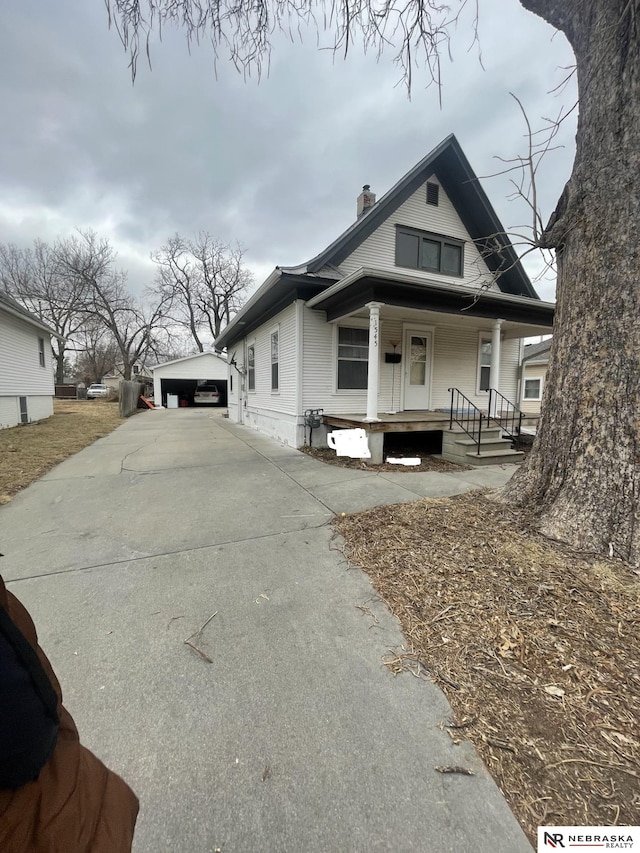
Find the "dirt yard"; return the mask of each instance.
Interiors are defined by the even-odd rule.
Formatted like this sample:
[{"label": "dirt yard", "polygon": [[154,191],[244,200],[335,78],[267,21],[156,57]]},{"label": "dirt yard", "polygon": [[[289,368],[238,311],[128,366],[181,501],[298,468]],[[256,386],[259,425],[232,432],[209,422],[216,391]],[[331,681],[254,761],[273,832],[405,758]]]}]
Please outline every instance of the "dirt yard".
[{"label": "dirt yard", "polygon": [[339,457],[334,450],[327,448],[319,448],[306,446],[299,449],[308,455],[323,462],[340,467],[379,472],[383,471],[404,472],[434,471],[441,472],[468,470],[469,466],[464,466],[446,461],[439,456],[422,452],[413,448],[403,449],[396,453],[388,454],[400,457],[409,456],[420,459],[420,464],[416,466],[407,466],[400,464],[384,463],[380,465],[375,465],[365,461],[348,457]]},{"label": "dirt yard", "polygon": [[68,401],[56,400],[54,404],[54,416],[37,423],[0,430],[0,505],[9,502],[16,493],[37,479],[57,464],[110,432],[123,422],[119,415],[118,404],[101,400],[89,401]]},{"label": "dirt yard", "polygon": [[[640,816],[640,571],[620,562],[573,552],[538,535],[531,524],[490,493],[473,492],[447,499],[425,499],[409,504],[383,507],[335,520],[349,564],[362,567],[403,627],[406,647],[390,651],[384,662],[393,673],[408,671],[417,678],[432,679],[443,689],[454,713],[440,724],[456,744],[466,737],[475,745],[534,846],[537,825],[638,825]],[[365,615],[375,627],[375,616],[365,607]]]}]

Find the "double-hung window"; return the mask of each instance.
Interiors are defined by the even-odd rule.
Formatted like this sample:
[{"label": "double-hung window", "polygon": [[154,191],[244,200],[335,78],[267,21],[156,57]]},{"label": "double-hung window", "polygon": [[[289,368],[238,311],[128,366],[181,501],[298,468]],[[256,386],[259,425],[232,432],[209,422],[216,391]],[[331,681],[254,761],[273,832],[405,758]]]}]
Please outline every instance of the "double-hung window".
[{"label": "double-hung window", "polygon": [[279,387],[279,331],[277,330],[271,333],[271,391],[277,391]]},{"label": "double-hung window", "polygon": [[363,328],[340,326],[338,330],[337,373],[337,390],[361,390],[367,388],[368,374],[369,334],[368,328]]},{"label": "double-hung window", "polygon": [[39,337],[38,340],[39,364],[41,367],[45,367],[45,342],[43,338]]},{"label": "double-hung window", "polygon": [[255,344],[250,344],[247,348],[247,368],[248,390],[251,391],[255,391]]},{"label": "double-hung window", "polygon": [[539,378],[533,378],[531,379],[525,379],[523,399],[531,401],[541,401],[541,390],[542,380]]},{"label": "double-hung window", "polygon": [[479,345],[478,362],[478,383],[477,392],[490,390],[490,376],[491,364],[492,344],[491,339],[481,337]]},{"label": "double-hung window", "polygon": [[395,261],[397,266],[428,271],[456,277],[463,277],[463,241],[400,226],[396,228],[396,256]]}]

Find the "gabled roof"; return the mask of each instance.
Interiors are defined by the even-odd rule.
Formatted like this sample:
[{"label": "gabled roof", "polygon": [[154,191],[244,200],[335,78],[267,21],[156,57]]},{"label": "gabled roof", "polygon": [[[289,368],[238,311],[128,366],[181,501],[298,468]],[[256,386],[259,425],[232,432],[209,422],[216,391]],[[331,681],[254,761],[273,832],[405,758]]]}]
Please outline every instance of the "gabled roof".
[{"label": "gabled roof", "polygon": [[[454,206],[467,231],[480,250],[489,270],[497,274],[497,286],[502,293],[538,301],[538,296],[476,175],[473,171],[455,136],[451,134],[429,153],[364,214],[324,250],[306,263],[293,267],[277,267],[215,340],[217,351],[231,345],[245,334],[267,320],[293,300],[312,298],[342,279],[338,266],[410,197],[430,176],[435,175]],[[390,280],[394,279],[394,273],[387,273]]]},{"label": "gabled roof", "polygon": [[405,202],[430,176],[435,175],[453,204],[471,238],[481,243],[483,257],[490,270],[495,273],[502,271],[496,283],[502,292],[538,299],[537,295],[496,213],[455,136],[451,134],[430,152],[383,196],[374,205],[366,214],[358,219],[329,246],[304,266],[286,271],[298,273],[305,272],[316,273],[328,265],[338,266],[350,254]]},{"label": "gabled roof", "polygon": [[203,352],[200,352],[176,359],[169,360],[152,366],[147,369],[153,371],[158,368],[178,363],[201,358],[207,356],[212,356],[226,363],[226,358],[218,353],[211,351],[207,351]]},{"label": "gabled roof", "polygon": [[40,330],[48,334],[61,340],[65,339],[54,330],[47,325],[35,315],[24,308],[15,300],[7,294],[0,292],[0,309],[6,310],[5,312],[17,317],[22,320],[29,323]]},{"label": "gabled roof", "polygon": [[537,344],[529,344],[524,346],[523,360],[532,363],[547,363],[549,356],[549,352],[552,342],[552,338],[549,338]]}]

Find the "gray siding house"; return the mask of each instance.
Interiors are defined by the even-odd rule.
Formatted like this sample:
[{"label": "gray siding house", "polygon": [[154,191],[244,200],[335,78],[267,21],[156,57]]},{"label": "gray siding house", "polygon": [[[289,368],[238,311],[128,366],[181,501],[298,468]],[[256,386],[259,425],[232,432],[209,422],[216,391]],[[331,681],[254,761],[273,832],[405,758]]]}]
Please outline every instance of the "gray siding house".
[{"label": "gray siding house", "polygon": [[47,418],[53,413],[54,379],[51,344],[51,336],[55,334],[50,328],[8,296],[0,293],[0,428],[6,428]]},{"label": "gray siding house", "polygon": [[[374,459],[381,460],[385,432],[446,429],[453,389],[457,389],[456,408],[487,410],[490,388],[515,404],[521,396],[519,371],[524,337],[548,333],[552,325],[554,305],[540,301],[456,137],[448,136],[378,201],[367,185],[357,200],[357,217],[353,225],[310,261],[295,267],[277,267],[216,340],[216,350],[226,349],[229,366],[229,417],[298,448],[306,440],[305,411],[322,408],[325,427],[365,427]],[[314,432],[314,442],[324,436]]]}]

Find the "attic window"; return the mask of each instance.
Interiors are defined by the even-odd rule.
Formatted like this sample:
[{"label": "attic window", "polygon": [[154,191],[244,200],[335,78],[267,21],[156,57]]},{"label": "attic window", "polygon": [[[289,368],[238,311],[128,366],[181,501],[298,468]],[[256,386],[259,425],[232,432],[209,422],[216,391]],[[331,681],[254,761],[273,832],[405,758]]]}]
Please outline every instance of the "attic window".
[{"label": "attic window", "polygon": [[431,182],[427,182],[426,187],[426,203],[429,205],[438,206],[439,202],[439,185],[435,183]]},{"label": "attic window", "polygon": [[463,274],[463,241],[426,232],[419,231],[401,226],[397,226],[396,235],[396,256],[395,261],[397,266],[419,269],[461,278]]}]

